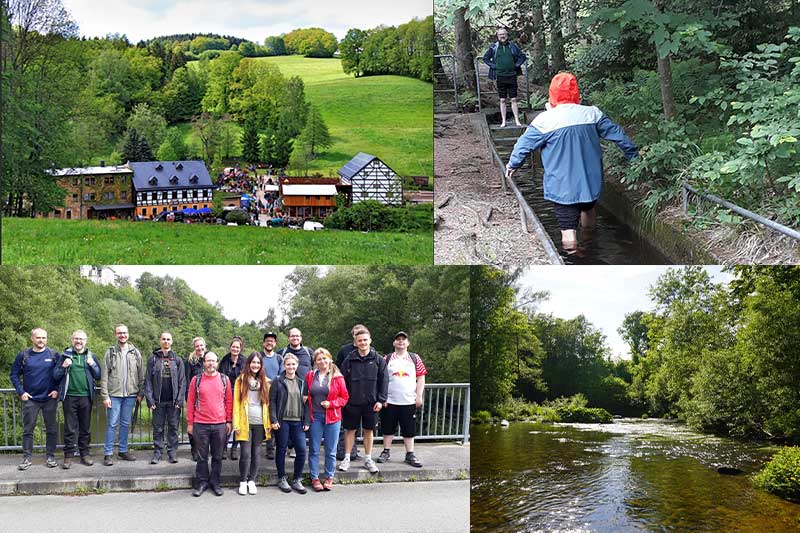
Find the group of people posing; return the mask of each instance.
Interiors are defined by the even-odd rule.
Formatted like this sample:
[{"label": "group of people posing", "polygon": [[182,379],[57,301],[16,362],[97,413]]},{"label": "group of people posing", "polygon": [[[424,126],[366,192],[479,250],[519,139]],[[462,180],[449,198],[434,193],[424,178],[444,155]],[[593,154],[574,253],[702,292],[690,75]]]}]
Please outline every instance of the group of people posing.
[{"label": "group of people posing", "polygon": [[[382,357],[371,345],[370,331],[359,323],[351,330],[353,342],[340,347],[335,363],[327,348],[310,349],[302,344],[302,333],[296,327],[288,331],[289,345],[276,351],[277,333],[265,332],[261,349],[244,356],[244,339],[234,336],[223,359],[207,350],[204,338],[193,338],[193,352],[184,360],[172,351],[172,333],[162,332],[157,349],[146,359],[129,339],[127,325],[115,325],[116,343],[107,349],[102,361],[87,348],[87,334],[79,329],[72,334],[72,345],[60,354],[47,346],[47,332],[39,327],[31,331],[32,346],[16,354],[10,378],[22,402],[23,456],[18,468],[25,471],[32,465],[33,433],[40,410],[46,427],[46,466],[56,467],[57,428],[56,409],[60,399],[64,413],[64,469],[69,469],[78,454],[82,465],[93,466],[90,450],[90,423],[96,381],[107,413],[103,465],[113,466],[115,440],[119,432],[117,459],[136,461],[127,441],[135,407],[144,400],[152,413],[153,435],[153,465],[165,460],[176,464],[180,416],[185,404],[192,458],[196,463],[194,496],[201,496],[208,488],[221,497],[221,469],[227,446],[231,440],[230,460],[239,460],[240,495],[255,494],[261,443],[267,442],[266,458],[275,460],[280,491],[306,493],[302,480],[307,455],[312,489],[317,492],[332,490],[340,430],[344,430],[344,451],[355,449],[356,430],[363,428],[364,466],[371,474],[379,471],[372,457],[373,432],[379,417],[385,445],[376,462],[389,462],[395,432],[399,424],[406,451],[405,462],[413,467],[422,467],[414,452],[416,410],[423,404],[426,369],[419,355],[408,351],[409,335],[401,330],[394,336],[394,352]],[[286,474],[286,455],[290,446],[295,456],[291,482]],[[353,454],[345,453],[338,470],[348,471]],[[324,442],[323,477],[320,476],[320,452]]]}]

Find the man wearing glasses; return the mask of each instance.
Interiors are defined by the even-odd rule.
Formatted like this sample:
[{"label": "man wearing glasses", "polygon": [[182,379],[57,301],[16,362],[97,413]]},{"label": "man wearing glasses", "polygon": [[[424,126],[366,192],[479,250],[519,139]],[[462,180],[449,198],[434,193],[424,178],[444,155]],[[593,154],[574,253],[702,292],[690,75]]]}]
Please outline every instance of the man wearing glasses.
[{"label": "man wearing glasses", "polygon": [[117,430],[119,426],[119,443],[118,458],[127,461],[134,461],[135,457],[128,451],[128,435],[134,406],[140,402],[144,394],[145,369],[141,353],[134,345],[128,342],[128,327],[119,323],[115,328],[116,344],[106,351],[101,374],[101,394],[104,405],[107,409],[107,422],[103,465],[112,466],[113,447]]}]

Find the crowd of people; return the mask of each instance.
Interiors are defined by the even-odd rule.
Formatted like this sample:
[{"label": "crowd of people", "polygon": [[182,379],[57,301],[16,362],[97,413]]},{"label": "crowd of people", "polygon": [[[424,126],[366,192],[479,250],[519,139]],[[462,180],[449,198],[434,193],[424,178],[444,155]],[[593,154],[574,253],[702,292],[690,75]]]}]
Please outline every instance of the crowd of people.
[{"label": "crowd of people", "polygon": [[[384,447],[376,462],[390,462],[392,440],[399,424],[406,452],[404,462],[414,467],[423,466],[414,452],[416,410],[423,404],[426,369],[419,355],[408,351],[409,335],[401,330],[393,337],[394,352],[382,357],[372,346],[370,331],[359,323],[350,330],[354,341],[341,347],[335,360],[326,348],[311,349],[303,344],[300,329],[289,329],[287,346],[276,350],[278,337],[275,332],[265,332],[261,349],[244,355],[244,339],[234,336],[224,357],[207,350],[203,337],[193,338],[193,351],[185,359],[173,352],[171,332],[161,333],[158,347],[146,358],[130,340],[127,325],[115,325],[116,343],[106,350],[102,360],[89,350],[87,335],[81,329],[72,333],[71,346],[59,353],[47,346],[47,331],[38,327],[31,331],[32,346],[18,353],[12,365],[10,379],[22,402],[23,456],[18,468],[25,471],[32,465],[33,433],[41,410],[46,432],[46,467],[57,467],[57,403],[62,402],[64,417],[64,456],[61,467],[68,470],[77,456],[85,467],[94,463],[90,453],[90,426],[96,383],[107,415],[102,464],[113,467],[115,442],[119,461],[136,461],[128,443],[134,409],[143,402],[152,413],[153,454],[150,463],[177,462],[180,417],[185,409],[192,460],[196,462],[194,496],[201,496],[209,487],[216,496],[223,496],[220,480],[222,465],[230,441],[229,459],[238,461],[240,480],[239,495],[256,494],[262,443],[266,442],[266,459],[274,460],[278,475],[277,487],[284,492],[307,493],[302,481],[307,461],[313,491],[332,491],[337,458],[339,471],[347,472],[358,454],[355,444],[356,431],[363,428],[364,468],[373,474],[379,471],[372,456],[373,434],[380,418]],[[286,470],[287,450],[294,461],[290,480]],[[324,448],[321,473],[319,456]]]}]

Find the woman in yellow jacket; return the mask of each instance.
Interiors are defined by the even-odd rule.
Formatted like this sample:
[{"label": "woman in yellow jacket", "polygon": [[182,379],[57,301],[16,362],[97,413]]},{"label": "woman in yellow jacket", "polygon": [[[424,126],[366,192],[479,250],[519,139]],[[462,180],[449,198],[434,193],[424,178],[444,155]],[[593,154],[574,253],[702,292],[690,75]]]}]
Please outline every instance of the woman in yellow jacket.
[{"label": "woman in yellow jacket", "polygon": [[259,464],[259,449],[262,442],[271,438],[269,414],[269,381],[265,374],[259,352],[253,351],[244,363],[242,373],[236,378],[234,390],[233,428],[236,441],[242,442],[239,463],[240,478],[239,495],[249,494],[253,495],[257,493],[256,482]]}]

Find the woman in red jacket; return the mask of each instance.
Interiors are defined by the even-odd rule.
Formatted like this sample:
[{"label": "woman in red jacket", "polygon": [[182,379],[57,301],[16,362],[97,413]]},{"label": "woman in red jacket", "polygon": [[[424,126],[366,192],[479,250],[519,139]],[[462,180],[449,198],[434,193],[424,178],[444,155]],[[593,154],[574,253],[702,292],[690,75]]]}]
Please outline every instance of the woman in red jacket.
[{"label": "woman in red jacket", "polygon": [[[340,426],[342,418],[341,409],[349,400],[349,395],[342,375],[332,360],[331,354],[324,348],[319,348],[314,353],[315,370],[306,373],[306,380],[308,387],[308,405],[310,405],[311,421],[309,432],[309,466],[312,482],[312,488],[316,491],[331,490],[336,463],[336,450]],[[325,477],[322,484],[319,479],[319,459],[321,443],[323,437],[325,442],[325,459],[324,463]]]}]

